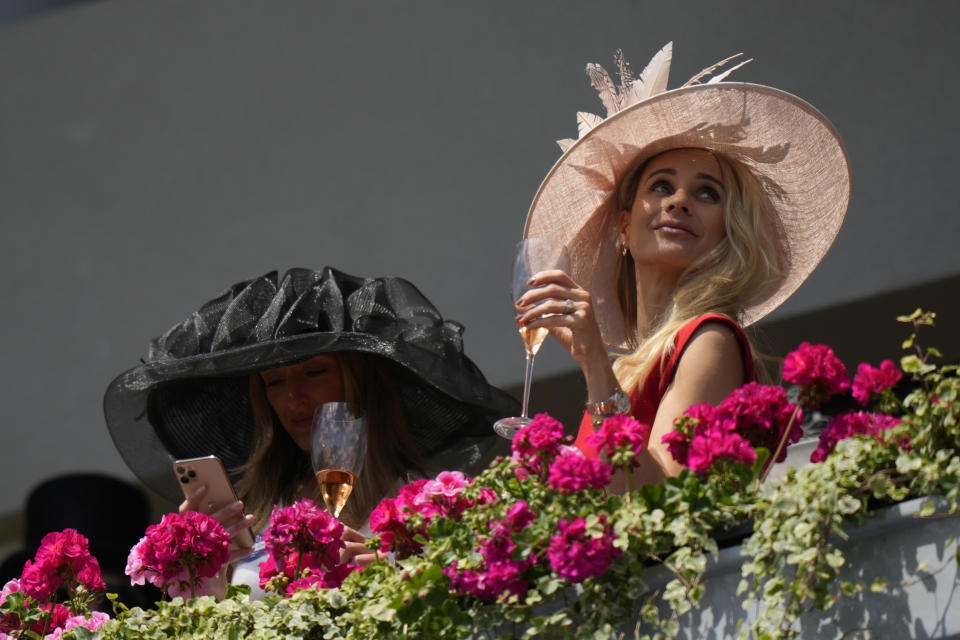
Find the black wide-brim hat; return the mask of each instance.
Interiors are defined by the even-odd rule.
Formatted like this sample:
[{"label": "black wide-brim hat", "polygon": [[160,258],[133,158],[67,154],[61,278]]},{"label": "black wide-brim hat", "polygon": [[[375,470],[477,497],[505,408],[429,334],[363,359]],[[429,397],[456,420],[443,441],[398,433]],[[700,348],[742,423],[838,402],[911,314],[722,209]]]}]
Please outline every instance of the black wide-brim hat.
[{"label": "black wide-brim hat", "polygon": [[358,278],[327,267],[322,270],[290,269],[279,282],[277,271],[232,286],[152,342],[145,362],[113,379],[106,392],[103,405],[108,428],[120,455],[142,482],[174,503],[183,498],[172,470],[173,460],[216,454],[229,470],[245,463],[250,453],[254,423],[249,397],[248,376],[258,371],[294,364],[321,354],[351,351],[381,356],[403,405],[411,438],[424,459],[466,438],[493,437],[491,424],[499,417],[517,414],[517,401],[488,383],[479,369],[463,352],[462,324],[444,318],[413,284],[400,278]]}]

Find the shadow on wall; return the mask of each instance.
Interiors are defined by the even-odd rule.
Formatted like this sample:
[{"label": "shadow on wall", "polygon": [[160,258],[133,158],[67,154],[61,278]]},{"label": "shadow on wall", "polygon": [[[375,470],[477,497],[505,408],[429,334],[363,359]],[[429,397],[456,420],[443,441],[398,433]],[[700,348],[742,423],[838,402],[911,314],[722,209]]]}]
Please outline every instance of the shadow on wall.
[{"label": "shadow on wall", "polygon": [[0,4],[0,25],[12,22],[33,16],[37,14],[80,4],[89,0],[3,0]]},{"label": "shadow on wall", "polygon": [[20,576],[26,562],[33,559],[46,533],[74,528],[89,540],[91,553],[98,561],[107,591],[118,595],[120,601],[129,606],[151,606],[162,594],[154,587],[133,587],[124,572],[130,549],[140,540],[151,521],[152,511],[150,502],[144,492],[129,483],[102,474],[67,474],[48,479],[32,489],[27,498],[25,509],[25,540],[23,549],[8,556],[0,566],[0,585]]}]

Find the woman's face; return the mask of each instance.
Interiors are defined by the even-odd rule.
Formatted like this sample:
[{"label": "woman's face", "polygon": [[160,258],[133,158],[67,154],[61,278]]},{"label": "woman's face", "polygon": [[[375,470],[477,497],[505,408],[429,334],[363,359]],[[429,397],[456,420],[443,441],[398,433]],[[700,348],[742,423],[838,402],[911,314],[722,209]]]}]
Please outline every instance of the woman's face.
[{"label": "woman's face", "polygon": [[325,354],[297,364],[263,371],[259,374],[264,384],[268,401],[283,427],[300,449],[306,452],[310,451],[310,433],[315,409],[323,403],[344,401],[344,388],[339,359],[334,355]]},{"label": "woman's face", "polygon": [[677,275],[720,243],[725,235],[723,215],[726,192],[721,180],[720,167],[713,155],[702,149],[677,149],[662,153],[648,161],[642,172],[631,209],[620,213],[619,228],[621,241],[627,246],[638,268],[653,267]]}]

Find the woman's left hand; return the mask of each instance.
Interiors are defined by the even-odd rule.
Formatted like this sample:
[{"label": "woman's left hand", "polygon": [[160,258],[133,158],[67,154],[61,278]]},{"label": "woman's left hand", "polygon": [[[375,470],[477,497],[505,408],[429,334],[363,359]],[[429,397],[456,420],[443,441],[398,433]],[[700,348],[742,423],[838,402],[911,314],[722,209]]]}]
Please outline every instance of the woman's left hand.
[{"label": "woman's left hand", "polygon": [[345,542],[345,547],[340,554],[340,564],[347,563],[364,567],[369,565],[378,559],[378,554],[373,550],[369,548],[365,544],[368,538],[348,526],[344,525],[344,532],[341,539]]}]

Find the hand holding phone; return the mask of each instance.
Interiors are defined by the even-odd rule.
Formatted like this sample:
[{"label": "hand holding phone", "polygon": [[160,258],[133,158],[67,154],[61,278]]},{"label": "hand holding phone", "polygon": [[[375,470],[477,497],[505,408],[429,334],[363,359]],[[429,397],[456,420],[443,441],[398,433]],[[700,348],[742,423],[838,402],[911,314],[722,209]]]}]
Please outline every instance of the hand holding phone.
[{"label": "hand holding phone", "polygon": [[[203,457],[175,460],[173,468],[186,500],[202,485],[206,487],[206,493],[202,498],[197,510],[208,515],[212,515],[239,500],[221,461],[214,455]],[[249,529],[244,528],[235,532],[232,539],[241,547],[248,548],[254,545],[253,537]],[[241,519],[244,514],[239,513]]]}]

